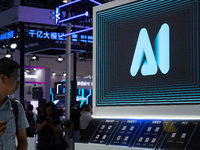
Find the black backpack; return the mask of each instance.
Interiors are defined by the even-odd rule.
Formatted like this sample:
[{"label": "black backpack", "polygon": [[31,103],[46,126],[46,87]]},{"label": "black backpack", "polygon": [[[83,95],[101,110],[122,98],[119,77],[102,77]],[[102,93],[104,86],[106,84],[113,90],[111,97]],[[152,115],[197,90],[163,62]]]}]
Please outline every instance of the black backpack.
[{"label": "black backpack", "polygon": [[16,131],[17,133],[18,125],[18,109],[17,102],[15,100],[11,100],[10,98],[11,105],[13,109],[13,112],[15,117]]}]

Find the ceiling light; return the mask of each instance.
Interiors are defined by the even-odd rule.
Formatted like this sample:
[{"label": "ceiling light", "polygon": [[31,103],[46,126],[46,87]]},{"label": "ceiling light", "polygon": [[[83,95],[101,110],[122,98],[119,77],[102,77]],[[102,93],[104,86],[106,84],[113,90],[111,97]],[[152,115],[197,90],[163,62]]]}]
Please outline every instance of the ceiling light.
[{"label": "ceiling light", "polygon": [[6,53],[5,57],[10,58],[11,58],[11,55],[9,51],[7,49],[7,55]]},{"label": "ceiling light", "polygon": [[63,60],[62,56],[59,56],[57,59],[58,62],[62,62],[64,59]]},{"label": "ceiling light", "polygon": [[63,3],[67,3],[67,0],[63,0]]},{"label": "ceiling light", "polygon": [[79,54],[79,59],[81,62],[84,61],[86,62],[85,55],[85,53],[81,54]]},{"label": "ceiling light", "polygon": [[31,58],[31,61],[38,60],[40,60],[38,59],[40,58],[35,55],[34,54]]},{"label": "ceiling light", "polygon": [[52,72],[52,75],[55,76],[57,74],[54,72]]},{"label": "ceiling light", "polygon": [[17,48],[17,44],[16,43],[12,43],[10,46],[11,49],[13,49]]},{"label": "ceiling light", "polygon": [[67,73],[63,72],[63,76],[66,76],[66,74]]},{"label": "ceiling light", "polygon": [[8,44],[3,44],[3,48],[8,48]]}]

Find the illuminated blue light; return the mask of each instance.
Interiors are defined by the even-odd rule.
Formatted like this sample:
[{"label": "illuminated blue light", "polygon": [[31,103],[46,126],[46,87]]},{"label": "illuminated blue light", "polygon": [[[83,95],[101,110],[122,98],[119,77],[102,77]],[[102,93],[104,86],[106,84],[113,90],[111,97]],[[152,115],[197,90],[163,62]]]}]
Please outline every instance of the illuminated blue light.
[{"label": "illuminated blue light", "polygon": [[58,20],[58,24],[61,23],[66,22],[70,20],[71,20],[84,16],[88,16],[89,14],[89,12],[87,10],[85,13],[81,14],[68,18],[62,20]]},{"label": "illuminated blue light", "polygon": [[88,36],[88,40],[93,40],[93,36]]},{"label": "illuminated blue light", "polygon": [[13,38],[14,36],[14,30],[1,34],[0,35],[0,40],[4,40]]},{"label": "illuminated blue light", "polygon": [[78,35],[77,34],[73,34],[72,37],[73,38],[78,38]]},{"label": "illuminated blue light", "polygon": [[[57,25],[58,21],[59,19],[60,21],[60,10],[57,6],[56,8],[56,12],[52,11],[50,11],[52,15],[53,16],[49,19],[52,19],[50,20],[55,19]],[[64,13],[66,12],[62,12],[62,16],[64,16]]]},{"label": "illuminated blue light", "polygon": [[69,33],[59,36],[60,37],[66,37],[71,35],[80,33],[88,31],[93,30],[93,27],[89,28],[77,31]]},{"label": "illuminated blue light", "polygon": [[170,65],[170,58],[169,54],[170,56],[169,40],[169,28],[168,23],[167,25],[166,23],[162,25],[158,33],[154,42],[155,48],[155,55],[157,64],[163,74],[165,74],[169,71]]},{"label": "illuminated blue light", "polygon": [[[134,18],[129,17],[133,22],[135,18],[138,21],[146,18],[147,20],[150,18],[148,14],[151,14],[151,16],[164,15],[171,13],[173,14],[173,12],[169,12],[175,7],[177,8],[177,5],[179,5],[179,7],[182,5],[187,5],[190,3],[194,3],[189,1],[188,0],[187,4],[183,1],[179,1],[178,3],[174,1],[171,1],[171,5],[169,7],[169,2],[167,1],[163,1],[163,3],[159,3],[159,5],[155,0],[154,2],[144,1],[146,2],[142,1],[144,2],[140,2],[132,4],[131,3],[128,7],[127,5],[115,8],[111,10],[108,9],[108,10],[101,13],[99,14],[104,14],[103,20],[104,18],[108,19],[109,17],[109,22],[110,20],[113,24],[114,22],[118,25],[130,22],[131,21],[124,16],[130,15],[130,10],[131,12],[131,14],[135,16]],[[159,8],[161,11],[163,8],[162,6],[166,7],[168,11],[168,13],[156,13],[155,8],[158,12]],[[123,15],[121,15],[120,11],[124,12],[123,13]],[[143,9],[144,6],[146,6],[146,9]],[[149,3],[145,5],[144,3]],[[118,20],[120,19],[121,21],[119,22]],[[148,9],[148,13],[146,12]],[[132,8],[133,6],[134,8],[134,9]],[[139,4],[142,3],[144,4]],[[139,11],[140,13],[137,12]],[[152,4],[149,4],[150,3]],[[155,3],[157,4],[154,4]],[[107,15],[108,14],[110,15]]]},{"label": "illuminated blue light", "polygon": [[56,23],[57,25],[60,19],[60,10],[57,6],[56,9],[56,14],[55,15]]},{"label": "illuminated blue light", "polygon": [[94,0],[88,0],[98,5],[99,5],[103,4]]},{"label": "illuminated blue light", "polygon": [[86,97],[87,97],[86,105],[87,104],[88,106],[88,98],[90,97],[92,92],[91,93],[92,90],[90,88],[89,93]]},{"label": "illuminated blue light", "polygon": [[[31,37],[32,38],[48,39],[52,40],[56,40],[63,41],[67,39],[65,38],[61,38],[60,36],[64,35],[64,33],[55,32],[43,31],[39,30],[29,29],[28,33]],[[93,43],[92,38],[93,40],[93,36],[87,35],[80,35],[81,39],[82,38],[84,37],[85,41],[87,39],[89,40],[84,42],[90,43]],[[78,34],[73,34],[72,37],[72,41],[74,42],[78,42]]]},{"label": "illuminated blue light", "polygon": [[82,89],[82,97],[84,97],[84,89]]},{"label": "illuminated blue light", "polygon": [[34,32],[37,30],[32,30],[30,29],[28,33],[28,34],[32,36],[31,37],[33,37],[33,35],[37,34]]},{"label": "illuminated blue light", "polygon": [[81,42],[85,42],[86,44],[87,40],[80,40]]},{"label": "illuminated blue light", "polygon": [[[156,37],[155,42],[155,58],[153,52],[153,51],[147,31],[145,28],[141,29],[139,35],[134,54],[130,70],[130,74],[135,77],[137,73],[141,66],[141,70],[142,75],[146,76],[149,75],[154,75],[157,73],[157,64],[158,66],[163,74],[166,74],[169,70],[169,27],[166,23],[162,25]],[[144,54],[146,56],[146,60],[144,61],[143,66],[142,63],[144,58]]]},{"label": "illuminated blue light", "polygon": [[53,16],[49,19],[55,19],[56,13],[54,11],[50,11]]},{"label": "illuminated blue light", "polygon": [[45,31],[45,32],[40,30],[36,30],[30,29],[28,33],[32,38],[36,36],[36,38],[46,39],[57,40],[64,40],[66,39],[62,38],[57,37],[64,34],[64,33],[53,32]]},{"label": "illuminated blue light", "polygon": [[85,16],[88,16],[89,14],[89,12],[87,10],[85,13]]},{"label": "illuminated blue light", "polygon": [[81,89],[77,90],[79,91],[79,95],[80,95]]},{"label": "illuminated blue light", "polygon": [[80,36],[81,40],[83,40],[87,39],[87,35],[82,35]]},{"label": "illuminated blue light", "polygon": [[[199,51],[197,42],[198,40],[198,13],[199,5],[197,0],[195,1],[150,1],[140,1],[118,7],[97,12],[96,29],[96,33],[97,65],[96,76],[97,74],[96,87],[97,91],[96,92],[97,105],[132,105],[155,104],[173,104],[196,103],[200,103],[199,98],[200,97],[199,90],[199,62]],[[187,47],[188,45],[188,57],[190,60],[187,65],[186,69],[190,68],[190,72],[187,73],[187,77],[183,79],[167,80],[163,80],[156,82],[150,80],[146,82],[141,81],[141,84],[123,83],[125,84],[117,84],[116,78],[117,66],[112,73],[110,68],[115,66],[108,64],[117,60],[112,58],[116,58],[114,54],[115,54],[117,38],[115,33],[117,33],[118,29],[123,28],[130,24],[135,30],[134,25],[137,27],[143,23],[147,24],[142,27],[148,26],[147,23],[149,21],[155,22],[160,19],[162,20],[161,25],[165,22],[169,23],[172,36],[170,37],[170,41],[176,32],[172,24],[170,24],[166,18],[171,17],[175,15],[179,16],[180,14],[187,12],[187,22],[187,28],[185,28],[188,36],[183,38],[188,39]],[[156,54],[156,47],[159,46],[155,44],[153,48],[156,61],[158,67],[159,62],[157,61],[156,57],[162,54]],[[173,49],[170,49],[171,56],[175,56]],[[154,31],[160,28],[155,28],[156,25],[151,27]],[[153,46],[154,39],[150,37],[152,45]],[[156,37],[150,33],[148,27],[149,36]],[[161,41],[162,37],[160,33],[159,40]],[[170,65],[173,66],[171,59]],[[132,55],[129,64],[133,58]],[[142,79],[147,79],[150,77],[146,77]],[[123,38],[119,35],[119,39]],[[138,39],[134,35],[134,39]],[[178,42],[175,40],[170,42],[172,42]],[[169,71],[173,71],[171,67]],[[170,48],[174,48],[171,45]],[[153,78],[157,78],[155,75]],[[175,58],[173,63],[176,61]],[[163,78],[168,77],[168,75]]]},{"label": "illuminated blue light", "polygon": [[92,90],[90,89],[86,91],[89,91],[88,95],[85,95],[88,93],[84,91],[86,90],[82,89],[78,89],[78,96],[76,98],[77,101],[81,101],[80,106],[81,107],[85,102],[87,106],[89,103],[89,99],[88,101],[89,98],[92,94]]},{"label": "illuminated blue light", "polygon": [[50,93],[52,97],[51,101],[53,102],[54,100],[54,95],[52,91],[52,88],[50,88]]},{"label": "illuminated blue light", "polygon": [[[70,5],[81,1],[82,0],[74,0],[76,1],[69,2],[65,4],[58,6],[60,8],[65,7]],[[94,0],[88,0],[98,5],[99,5],[103,4],[99,2]]]},{"label": "illuminated blue light", "polygon": [[65,7],[70,5],[81,1],[82,0],[74,0],[76,1],[69,2],[65,4],[58,6],[58,8],[60,8]]},{"label": "illuminated blue light", "polygon": [[137,73],[139,69],[142,64],[144,58],[144,54],[146,54],[146,60],[145,60],[141,69],[141,73],[144,75],[155,75],[157,72],[157,68],[156,61],[154,57],[153,51],[148,34],[146,29],[144,27],[142,30],[141,28],[139,35],[133,58],[130,70],[130,72],[132,76],[136,76]]},{"label": "illuminated blue light", "polygon": [[63,93],[65,93],[65,91],[66,91],[64,87],[63,88]]}]

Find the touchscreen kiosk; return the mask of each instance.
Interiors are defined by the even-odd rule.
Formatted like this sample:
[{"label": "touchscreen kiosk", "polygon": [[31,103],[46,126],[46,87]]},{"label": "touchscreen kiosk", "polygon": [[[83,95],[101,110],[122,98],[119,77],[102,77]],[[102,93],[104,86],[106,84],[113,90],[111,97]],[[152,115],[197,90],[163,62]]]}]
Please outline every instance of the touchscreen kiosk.
[{"label": "touchscreen kiosk", "polygon": [[194,150],[200,148],[200,143],[198,139],[198,134],[200,131],[200,80],[199,67],[200,63],[199,58],[199,0],[181,1],[174,1],[168,0],[164,1],[128,0],[117,0],[93,8],[93,114],[93,118],[86,130],[83,134],[79,142],[75,144],[75,149],[99,150],[150,149],[167,149],[165,150],[177,149]]}]

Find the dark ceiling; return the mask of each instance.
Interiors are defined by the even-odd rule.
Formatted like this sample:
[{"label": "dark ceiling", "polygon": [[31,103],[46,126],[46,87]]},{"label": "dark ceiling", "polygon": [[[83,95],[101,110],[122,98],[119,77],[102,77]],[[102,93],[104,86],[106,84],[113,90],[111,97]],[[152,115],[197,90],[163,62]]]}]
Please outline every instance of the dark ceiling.
[{"label": "dark ceiling", "polygon": [[[21,0],[21,5],[32,7],[43,8],[51,9],[55,9],[58,6],[63,4],[63,0]],[[15,1],[14,3],[15,0],[0,0],[0,12],[8,9],[14,6],[15,4],[14,5]],[[106,3],[114,0],[95,0],[101,3]],[[85,1],[89,1],[87,0],[82,0]],[[74,0],[70,0],[72,1]]]}]

